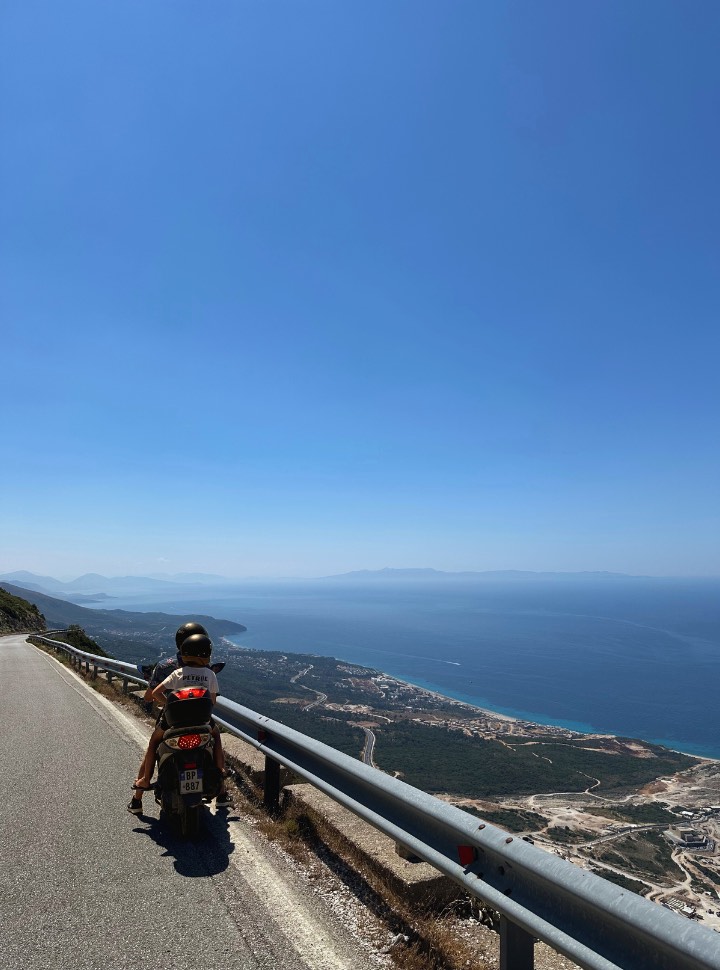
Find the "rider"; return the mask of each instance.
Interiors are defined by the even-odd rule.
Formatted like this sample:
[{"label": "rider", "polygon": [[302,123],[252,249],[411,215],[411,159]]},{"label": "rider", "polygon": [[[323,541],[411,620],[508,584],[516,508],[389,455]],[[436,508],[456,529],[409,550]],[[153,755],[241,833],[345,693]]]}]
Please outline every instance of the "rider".
[{"label": "rider", "polygon": [[176,658],[170,658],[157,662],[150,676],[147,689],[142,699],[146,706],[147,714],[152,710],[152,692],[171,672],[182,665],[181,646],[185,639],[194,634],[208,635],[207,630],[198,622],[190,621],[179,627],[175,634],[176,650],[177,648]]},{"label": "rider", "polygon": [[[165,693],[186,686],[204,687],[210,694],[212,703],[215,703],[218,692],[218,685],[216,675],[208,666],[213,644],[205,634],[192,634],[181,641],[180,649],[182,666],[178,667],[153,689],[150,695],[153,700],[160,704],[164,701]],[[127,809],[134,814],[142,814],[142,796],[145,791],[150,789],[150,782],[154,768],[156,752],[167,726],[164,717],[164,712],[161,711],[140,768],[140,772],[134,784],[134,795]],[[225,779],[225,763],[219,729],[213,724],[212,731],[214,743],[214,757],[215,765]],[[223,807],[233,805],[223,780],[221,789],[216,798],[216,805]]]},{"label": "rider", "polygon": [[[172,672],[182,666],[181,646],[188,637],[197,634],[208,635],[206,629],[199,622],[191,621],[180,626],[175,633],[176,651],[176,657],[159,661],[152,670],[146,691],[142,699],[145,706],[146,713],[151,713],[153,706],[152,694],[155,688]],[[154,768],[154,763],[146,764],[147,751],[140,768],[139,777],[141,778],[148,774],[151,778]]]}]

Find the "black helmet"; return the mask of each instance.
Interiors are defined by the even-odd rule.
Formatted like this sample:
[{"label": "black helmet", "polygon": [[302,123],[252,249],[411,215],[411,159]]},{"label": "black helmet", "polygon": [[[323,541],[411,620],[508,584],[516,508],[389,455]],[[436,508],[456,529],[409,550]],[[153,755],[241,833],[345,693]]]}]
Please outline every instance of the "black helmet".
[{"label": "black helmet", "polygon": [[190,636],[185,639],[182,644],[180,650],[183,662],[194,662],[204,665],[208,664],[212,651],[212,643],[210,639],[207,635],[197,633]]},{"label": "black helmet", "polygon": [[197,634],[201,634],[207,636],[207,630],[200,624],[196,622],[188,622],[179,627],[175,635],[176,646],[178,650],[180,650],[183,642],[190,636]]}]

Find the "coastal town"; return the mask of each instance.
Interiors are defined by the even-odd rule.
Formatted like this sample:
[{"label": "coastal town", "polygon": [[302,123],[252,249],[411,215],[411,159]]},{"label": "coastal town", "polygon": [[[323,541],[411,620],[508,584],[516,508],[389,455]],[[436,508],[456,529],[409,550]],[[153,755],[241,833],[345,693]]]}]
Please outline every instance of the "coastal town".
[{"label": "coastal town", "polygon": [[[659,775],[642,784],[609,791],[601,778],[586,774],[586,786],[580,791],[545,791],[484,798],[480,790],[474,796],[447,791],[436,794],[443,799],[511,831],[581,867],[595,872],[720,933],[720,761],[684,756],[681,770]],[[543,752],[556,745],[582,745],[581,750],[621,762],[631,758],[650,768],[663,749],[643,741],[600,734],[580,734],[561,727],[542,725],[485,710],[377,672],[337,662],[334,688],[311,686],[318,658],[304,664],[293,676],[293,684],[312,693],[312,698],[296,701],[319,717],[350,717],[352,725],[365,731],[364,761],[382,768],[383,730],[400,721],[502,746],[510,756],[522,749],[551,763]]]}]

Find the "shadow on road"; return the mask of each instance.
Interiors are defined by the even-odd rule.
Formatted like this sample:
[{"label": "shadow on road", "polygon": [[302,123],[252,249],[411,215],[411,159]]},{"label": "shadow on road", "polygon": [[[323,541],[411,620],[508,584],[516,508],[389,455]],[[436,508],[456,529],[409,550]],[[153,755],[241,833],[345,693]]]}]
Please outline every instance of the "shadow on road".
[{"label": "shadow on road", "polygon": [[230,856],[235,849],[230,837],[228,822],[232,815],[226,812],[211,813],[207,810],[202,812],[200,835],[196,841],[185,840],[175,833],[170,824],[157,818],[145,815],[137,820],[145,823],[143,827],[136,827],[133,831],[148,837],[164,850],[163,855],[173,857],[175,870],[179,875],[189,878],[200,878],[213,876],[228,869]]}]

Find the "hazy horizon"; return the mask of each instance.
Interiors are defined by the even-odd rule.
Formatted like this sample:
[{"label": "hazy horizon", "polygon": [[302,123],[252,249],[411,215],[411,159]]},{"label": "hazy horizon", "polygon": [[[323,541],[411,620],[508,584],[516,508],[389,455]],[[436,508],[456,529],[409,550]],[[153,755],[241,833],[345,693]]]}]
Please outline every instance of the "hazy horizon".
[{"label": "hazy horizon", "polygon": [[450,578],[469,576],[503,578],[519,577],[524,578],[580,578],[692,580],[720,580],[720,574],[635,574],[606,570],[526,570],[516,569],[460,570],[439,570],[434,567],[380,567],[373,569],[365,568],[338,573],[325,573],[314,575],[255,575],[235,576],[203,573],[198,570],[174,574],[165,572],[143,573],[123,573],[115,572],[99,573],[95,570],[83,570],[79,572],[53,572],[34,569],[10,569],[0,566],[0,580],[22,586],[22,580],[11,578],[25,574],[35,580],[50,579],[62,583],[71,583],[86,576],[99,576],[106,580],[137,579],[149,579],[178,584],[195,584],[204,585],[258,582],[300,582],[313,580],[372,577],[387,577],[389,582],[395,574],[403,578],[412,578],[412,574],[418,574],[418,578],[437,576]]}]

